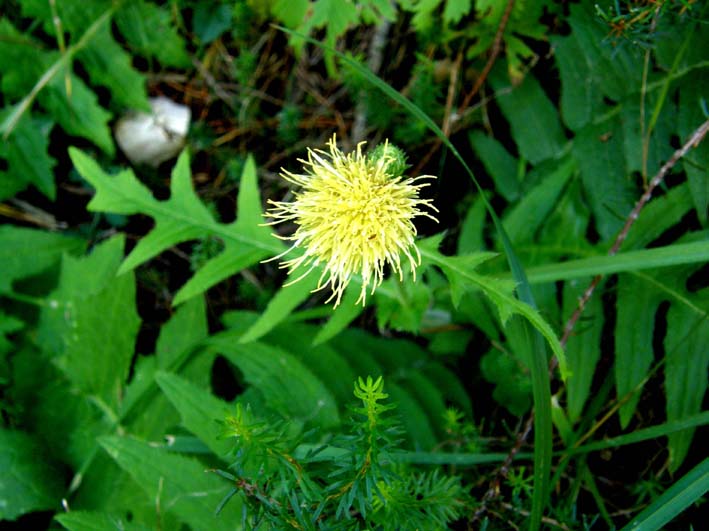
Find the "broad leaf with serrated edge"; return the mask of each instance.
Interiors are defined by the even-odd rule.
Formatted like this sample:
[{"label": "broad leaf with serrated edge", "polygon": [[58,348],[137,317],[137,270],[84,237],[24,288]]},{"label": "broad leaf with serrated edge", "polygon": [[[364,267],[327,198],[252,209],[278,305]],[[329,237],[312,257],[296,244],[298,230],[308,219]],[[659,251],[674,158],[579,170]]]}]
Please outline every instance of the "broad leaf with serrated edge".
[{"label": "broad leaf with serrated edge", "polygon": [[179,243],[209,236],[215,236],[225,241],[225,250],[216,257],[207,262],[177,294],[176,301],[181,302],[204,291],[225,278],[282,250],[282,245],[272,236],[269,229],[261,226],[260,203],[253,160],[249,159],[245,168],[238,203],[238,219],[229,225],[217,222],[195,193],[191,179],[188,156],[185,151],[179,158],[172,174],[170,199],[163,201],[156,200],[148,188],[140,182],[130,170],[125,170],[114,176],[109,176],[90,158],[78,150],[71,148],[70,155],[78,171],[96,190],[96,194],[88,206],[88,210],[124,214],[141,213],[155,218],[155,228],[139,242],[120,267],[119,274],[129,271],[167,249]]}]

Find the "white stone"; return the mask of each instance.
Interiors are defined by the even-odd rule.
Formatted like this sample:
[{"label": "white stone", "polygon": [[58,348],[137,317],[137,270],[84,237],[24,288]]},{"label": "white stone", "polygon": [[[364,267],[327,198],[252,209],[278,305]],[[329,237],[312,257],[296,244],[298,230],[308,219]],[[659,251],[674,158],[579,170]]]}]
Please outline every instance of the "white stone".
[{"label": "white stone", "polygon": [[144,164],[156,167],[161,163],[177,155],[183,147],[191,118],[191,111],[188,107],[174,102],[164,97],[158,97],[149,99],[152,113],[132,112],[121,118],[115,126],[114,131],[117,143],[130,161],[135,165]]}]

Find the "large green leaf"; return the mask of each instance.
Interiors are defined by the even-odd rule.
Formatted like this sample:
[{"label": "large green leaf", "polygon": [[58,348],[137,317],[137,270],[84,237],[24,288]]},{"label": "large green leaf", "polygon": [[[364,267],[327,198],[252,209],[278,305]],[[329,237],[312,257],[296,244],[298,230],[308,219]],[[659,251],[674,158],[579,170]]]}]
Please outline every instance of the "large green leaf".
[{"label": "large green leaf", "polygon": [[243,373],[245,380],[259,390],[265,397],[267,405],[285,416],[315,423],[320,426],[331,427],[339,424],[339,416],[336,401],[323,382],[306,366],[293,355],[285,350],[265,343],[253,342],[246,344],[234,342],[229,336],[214,336],[207,341],[208,346],[223,355]]},{"label": "large green leaf", "polygon": [[520,183],[518,177],[518,164],[514,157],[494,138],[486,135],[479,131],[472,131],[469,136],[470,142],[477,155],[481,160],[487,172],[492,178],[495,184],[496,190],[508,201],[514,201],[518,199],[520,192]]},{"label": "large green leaf", "polygon": [[619,411],[621,427],[627,427],[636,409],[644,382],[653,360],[653,333],[655,326],[655,316],[662,299],[654,290],[648,290],[642,281],[631,275],[621,275],[618,280],[617,315],[615,330],[615,372],[616,388],[618,399],[623,401]]},{"label": "large green leaf", "polygon": [[591,2],[581,3],[570,6],[571,14],[566,20],[572,28],[568,36],[553,36],[551,40],[553,45],[561,79],[561,113],[567,126],[577,131],[603,112],[603,97],[607,96],[619,102],[627,92],[633,91],[641,85],[641,75],[640,62],[632,55],[637,52],[627,47],[613,47],[606,38],[608,28],[593,14]]},{"label": "large green leaf", "polygon": [[0,276],[0,293],[12,291],[12,285],[15,280],[32,276],[45,270],[54,264],[58,263],[63,253],[70,253],[81,251],[87,243],[81,239],[47,231],[5,225],[0,228],[0,262],[3,268],[3,272]]},{"label": "large green leaf", "polygon": [[117,464],[131,475],[156,507],[154,527],[161,527],[161,512],[173,513],[195,530],[215,531],[220,530],[233,530],[239,521],[240,507],[238,500],[232,500],[219,515],[215,515],[216,508],[232,486],[216,474],[207,472],[203,464],[193,459],[170,453],[138,440],[126,437],[111,436],[99,438],[99,442],[108,454]]},{"label": "large green leaf", "polygon": [[[515,87],[508,93],[499,95],[496,100],[510,124],[512,134],[521,156],[534,164],[550,158],[556,158],[561,152],[566,141],[564,133],[560,123],[558,113],[534,76],[528,75],[521,84]],[[496,68],[491,73],[490,80],[496,91],[501,91],[509,83],[504,77],[502,68]]]},{"label": "large green leaf", "polygon": [[127,378],[134,352],[134,346],[140,321],[136,309],[135,279],[131,273],[114,280],[115,273],[123,251],[123,237],[116,237],[99,246],[87,258],[75,259],[65,255],[63,269],[57,289],[50,295],[49,303],[42,308],[39,333],[40,340],[69,380],[85,393],[99,399],[114,409],[120,401],[122,387]]},{"label": "large green leaf", "polygon": [[2,475],[0,482],[0,520],[14,520],[24,514],[34,511],[54,509],[58,507],[63,491],[63,481],[61,470],[51,461],[45,449],[27,433],[0,428],[0,468]]}]

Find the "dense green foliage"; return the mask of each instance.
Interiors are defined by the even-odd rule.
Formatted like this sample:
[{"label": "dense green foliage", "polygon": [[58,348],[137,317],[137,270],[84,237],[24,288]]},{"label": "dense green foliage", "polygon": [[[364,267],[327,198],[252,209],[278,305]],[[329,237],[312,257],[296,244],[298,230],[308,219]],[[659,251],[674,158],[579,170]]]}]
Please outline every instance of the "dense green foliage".
[{"label": "dense green foliage", "polygon": [[[0,16],[0,212],[6,222],[0,229],[0,517],[22,528],[111,529],[616,529],[696,529],[709,478],[705,449],[709,358],[709,144],[698,131],[709,119],[709,4],[700,1],[560,2],[549,0],[267,0],[4,0]],[[335,130],[346,151],[365,138],[373,151],[387,137],[409,156],[396,162],[405,174],[438,176],[426,192],[436,205],[438,222],[417,220],[421,261],[416,275],[389,275],[365,306],[355,305],[362,281],[355,277],[336,309],[316,287],[322,266],[293,284],[271,259],[288,248],[278,237],[293,227],[264,226],[265,200],[293,199],[277,169],[299,172],[307,148],[321,148]],[[182,155],[156,168],[131,164],[114,144],[113,121],[131,111],[149,111],[149,98],[161,94],[191,107],[193,119]],[[649,188],[653,198],[634,209]],[[523,428],[533,411],[532,435]],[[584,299],[578,321],[569,320]]]}]

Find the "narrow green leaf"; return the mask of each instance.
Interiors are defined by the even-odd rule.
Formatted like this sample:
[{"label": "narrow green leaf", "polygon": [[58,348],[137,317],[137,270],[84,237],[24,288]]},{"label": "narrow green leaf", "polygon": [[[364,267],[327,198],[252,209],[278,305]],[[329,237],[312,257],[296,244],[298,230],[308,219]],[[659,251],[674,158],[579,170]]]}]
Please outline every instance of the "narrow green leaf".
[{"label": "narrow green leaf", "polygon": [[621,531],[653,531],[661,529],[676,516],[709,491],[709,457],[696,466],[654,501],[625,527]]},{"label": "narrow green leaf", "polygon": [[[664,340],[665,352],[665,383],[667,420],[671,421],[683,418],[701,411],[703,401],[707,388],[707,371],[709,367],[709,323],[704,316],[697,317],[691,309],[684,305],[672,304],[667,315],[667,333]],[[669,435],[670,470],[674,472],[679,468],[687,455],[694,435],[694,430],[691,429]],[[703,308],[709,307],[708,289],[693,297],[697,306]]]},{"label": "narrow green leaf", "polygon": [[604,275],[696,263],[701,263],[709,261],[709,241],[698,241],[686,243],[678,243],[662,247],[625,252],[612,256],[603,255],[528,268],[529,282],[535,284],[574,279],[598,275]]},{"label": "narrow green leaf", "polygon": [[332,315],[314,338],[313,345],[318,345],[324,343],[342,331],[355,319],[364,311],[363,305],[355,304],[359,296],[359,292],[353,289],[348,289],[344,294],[341,303],[337,308],[333,310]]},{"label": "narrow green leaf", "polygon": [[111,436],[99,438],[99,443],[108,454],[119,466],[130,474],[147,495],[161,509],[156,513],[159,519],[161,511],[172,512],[193,529],[206,531],[233,530],[236,522],[240,521],[240,503],[238,498],[232,500],[219,515],[215,515],[215,510],[223,497],[233,485],[206,469],[204,465],[196,460],[168,452],[141,441],[126,437]]},{"label": "narrow green leaf", "polygon": [[525,194],[523,198],[503,217],[503,224],[511,240],[518,245],[530,242],[537,231],[545,221],[556,205],[559,197],[576,169],[576,163],[567,157],[536,186]]},{"label": "narrow green leaf", "polygon": [[240,343],[246,343],[257,340],[269,332],[289,315],[291,314],[294,309],[307,299],[310,294],[317,286],[318,276],[312,273],[294,283],[284,286],[272,297],[263,313],[255,323],[245,332],[243,336],[239,339]]},{"label": "narrow green leaf", "polygon": [[709,410],[699,414],[641,429],[633,431],[627,434],[584,445],[579,447],[563,449],[563,452],[573,455],[578,454],[604,450],[668,436],[675,433],[701,426],[709,425]]},{"label": "narrow green leaf", "polygon": [[[683,164],[686,173],[692,200],[696,209],[700,222],[705,228],[708,222],[709,208],[709,143],[703,141],[684,157]],[[709,83],[709,75],[706,68],[699,70],[681,86],[679,93],[680,101],[678,107],[679,134],[686,139],[698,125],[701,119],[699,114],[702,101],[706,101],[706,93],[704,89]]]}]

